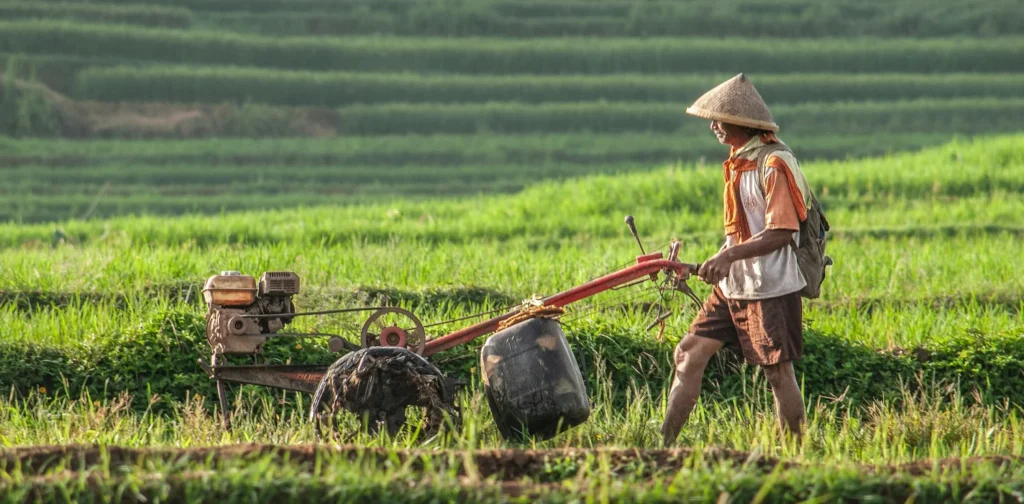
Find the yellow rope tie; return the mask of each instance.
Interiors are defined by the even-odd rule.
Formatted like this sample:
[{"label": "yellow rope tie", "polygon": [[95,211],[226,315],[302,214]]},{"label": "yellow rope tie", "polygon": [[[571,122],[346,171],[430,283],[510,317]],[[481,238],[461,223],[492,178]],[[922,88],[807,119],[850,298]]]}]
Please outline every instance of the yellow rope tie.
[{"label": "yellow rope tie", "polygon": [[516,314],[500,322],[497,329],[500,331],[529,319],[536,318],[556,319],[566,311],[562,308],[557,306],[547,306],[532,305],[523,308]]}]

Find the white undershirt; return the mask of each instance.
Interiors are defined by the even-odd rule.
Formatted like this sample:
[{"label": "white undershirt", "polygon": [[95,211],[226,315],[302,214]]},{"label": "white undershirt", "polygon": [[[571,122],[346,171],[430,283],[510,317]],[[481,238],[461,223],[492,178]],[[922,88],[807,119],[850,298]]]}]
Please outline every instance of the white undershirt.
[{"label": "white undershirt", "polygon": [[[807,284],[800,270],[793,247],[786,246],[765,255],[733,262],[728,276],[719,282],[719,287],[726,298],[747,300],[773,298],[799,291]],[[740,176],[739,195],[751,235],[755,235],[765,229],[767,208],[767,202],[762,189],[767,184],[758,184],[758,170],[750,170],[732,173]],[[782,159],[793,173],[800,169],[795,158],[790,152],[781,151],[772,154]],[[726,235],[726,248],[736,244],[732,236]],[[793,245],[799,243],[799,232],[793,232]],[[767,167],[764,172],[767,178],[775,168]]]}]

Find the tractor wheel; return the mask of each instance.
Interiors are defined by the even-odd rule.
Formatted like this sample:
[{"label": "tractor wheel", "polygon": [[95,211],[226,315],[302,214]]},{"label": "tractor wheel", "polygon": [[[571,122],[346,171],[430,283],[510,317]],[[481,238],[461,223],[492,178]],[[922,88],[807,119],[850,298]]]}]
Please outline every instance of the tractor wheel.
[{"label": "tractor wheel", "polygon": [[367,429],[372,435],[382,427],[395,435],[406,421],[405,411],[407,407],[423,408],[425,415],[422,433],[431,435],[440,429],[446,414],[458,425],[460,421],[460,412],[454,401],[455,397],[452,384],[438,368],[416,353],[400,347],[375,346],[346,354],[329,367],[314,394],[309,415],[310,421],[316,421],[322,404],[328,405],[332,411],[347,410],[360,420],[367,419]]}]

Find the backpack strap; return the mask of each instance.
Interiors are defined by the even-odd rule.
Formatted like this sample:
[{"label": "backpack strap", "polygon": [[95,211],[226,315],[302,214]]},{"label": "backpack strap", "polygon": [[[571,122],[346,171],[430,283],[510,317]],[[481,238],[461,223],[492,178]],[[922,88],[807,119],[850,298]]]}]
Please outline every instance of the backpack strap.
[{"label": "backpack strap", "polygon": [[[761,149],[758,154],[757,163],[758,184],[761,189],[762,195],[767,196],[764,181],[767,168],[767,159],[774,153],[783,151],[792,152],[785,143],[780,142],[769,144]],[[797,245],[792,240],[788,243],[792,249],[796,251]],[[800,237],[802,242],[803,236]]]},{"label": "backpack strap", "polygon": [[760,187],[763,195],[766,193],[764,185],[764,180],[767,167],[766,164],[767,159],[773,154],[780,151],[793,152],[784,143],[778,142],[779,143],[769,144],[761,149],[758,155],[757,161],[758,179],[759,188]]}]

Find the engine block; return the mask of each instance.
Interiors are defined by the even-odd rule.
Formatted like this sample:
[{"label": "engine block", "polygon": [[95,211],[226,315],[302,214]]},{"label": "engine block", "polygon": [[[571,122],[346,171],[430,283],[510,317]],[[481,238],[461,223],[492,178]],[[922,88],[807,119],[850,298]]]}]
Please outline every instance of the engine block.
[{"label": "engine block", "polygon": [[292,296],[299,292],[299,277],[293,272],[266,272],[260,278],[258,284],[254,277],[233,271],[225,271],[208,279],[203,290],[204,298],[208,305],[206,317],[206,337],[215,354],[253,355],[262,352],[262,347],[272,334],[280,330],[293,319],[289,315],[295,312]]}]

